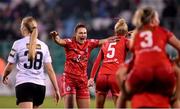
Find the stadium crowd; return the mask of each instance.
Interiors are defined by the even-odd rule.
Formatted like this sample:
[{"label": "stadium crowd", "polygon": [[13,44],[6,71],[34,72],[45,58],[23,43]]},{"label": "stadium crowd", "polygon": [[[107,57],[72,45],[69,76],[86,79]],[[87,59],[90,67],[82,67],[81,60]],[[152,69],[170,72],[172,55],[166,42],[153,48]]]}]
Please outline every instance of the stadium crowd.
[{"label": "stadium crowd", "polygon": [[163,26],[168,27],[171,31],[175,32],[176,36],[180,36],[180,33],[176,30],[180,26],[180,22],[177,20],[180,16],[180,4],[179,0],[0,0],[0,40],[3,41],[11,40],[15,40],[20,38],[18,27],[22,18],[28,15],[32,15],[38,20],[39,24],[40,39],[46,41],[48,38],[48,33],[53,30],[57,30],[63,37],[68,37],[72,36],[73,27],[75,26],[77,22],[81,21],[87,23],[89,28],[89,34],[90,38],[100,38],[111,35],[112,33],[113,26],[117,19],[121,17],[126,18],[130,30],[132,29],[131,22],[132,15],[137,7],[142,7],[140,6],[148,5],[154,7],[158,11]]}]

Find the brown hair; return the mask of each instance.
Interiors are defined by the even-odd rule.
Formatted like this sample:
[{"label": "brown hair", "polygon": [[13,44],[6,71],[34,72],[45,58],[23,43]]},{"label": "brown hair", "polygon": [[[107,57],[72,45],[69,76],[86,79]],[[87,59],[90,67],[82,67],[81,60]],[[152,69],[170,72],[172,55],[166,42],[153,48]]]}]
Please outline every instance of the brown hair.
[{"label": "brown hair", "polygon": [[151,22],[152,19],[155,15],[155,10],[153,8],[149,7],[144,7],[146,8],[141,8],[136,11],[134,16],[132,20],[133,26],[134,24],[137,28],[141,28],[142,26],[147,24]]},{"label": "brown hair", "polygon": [[128,27],[125,20],[126,19],[120,18],[116,24],[115,23],[114,30],[116,35],[125,35],[128,31]]},{"label": "brown hair", "polygon": [[87,29],[86,25],[82,23],[78,23],[75,28],[74,30],[75,34],[79,28],[86,28]]},{"label": "brown hair", "polygon": [[35,57],[36,50],[35,52],[36,46],[36,41],[38,34],[37,28],[36,25],[35,25],[32,23],[37,21],[32,17],[30,16],[23,18],[22,23],[23,21],[23,26],[25,26],[29,32],[30,34],[31,32],[31,35],[29,43],[29,55],[28,55],[30,60],[31,58],[33,60]]},{"label": "brown hair", "polygon": [[[76,33],[79,28],[86,28],[87,29],[86,25],[82,23],[78,23],[74,29],[74,33]],[[76,39],[76,38],[75,34],[72,38],[72,39]]]}]

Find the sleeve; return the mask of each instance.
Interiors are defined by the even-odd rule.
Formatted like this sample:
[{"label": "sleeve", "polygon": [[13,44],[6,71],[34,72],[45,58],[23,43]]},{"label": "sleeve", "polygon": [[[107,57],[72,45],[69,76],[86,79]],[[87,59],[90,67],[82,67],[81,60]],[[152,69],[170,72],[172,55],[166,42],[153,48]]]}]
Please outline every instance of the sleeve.
[{"label": "sleeve", "polygon": [[166,35],[167,33],[166,37],[167,35],[167,39],[169,39],[173,36],[175,35],[172,33],[172,32],[165,28],[163,28],[163,29],[165,33]]},{"label": "sleeve", "polygon": [[128,69],[128,74],[133,67],[135,58],[135,57],[134,53],[133,56],[129,59],[126,61],[125,60],[125,65]]},{"label": "sleeve", "polygon": [[125,41],[126,51],[130,51],[129,50],[130,46],[129,48],[130,43],[130,39],[125,38]]},{"label": "sleeve", "polygon": [[69,47],[71,45],[72,41],[72,39],[66,38],[68,39],[64,39],[64,40],[66,43],[65,47]]},{"label": "sleeve", "polygon": [[12,63],[16,63],[17,59],[17,55],[18,57],[17,53],[18,51],[17,47],[18,49],[17,44],[18,43],[14,42],[8,57],[8,62]]},{"label": "sleeve", "polygon": [[174,35],[172,32],[168,31],[167,31],[167,36],[169,40],[173,35],[174,37]]},{"label": "sleeve", "polygon": [[91,72],[90,78],[94,78],[96,74],[99,67],[100,63],[103,58],[103,54],[102,50],[100,50],[96,59],[93,65]]},{"label": "sleeve", "polygon": [[90,48],[95,48],[99,46],[99,40],[97,39],[89,39],[89,42]]},{"label": "sleeve", "polygon": [[46,46],[44,58],[44,63],[51,63],[52,61],[52,60],[49,50],[48,46]]}]

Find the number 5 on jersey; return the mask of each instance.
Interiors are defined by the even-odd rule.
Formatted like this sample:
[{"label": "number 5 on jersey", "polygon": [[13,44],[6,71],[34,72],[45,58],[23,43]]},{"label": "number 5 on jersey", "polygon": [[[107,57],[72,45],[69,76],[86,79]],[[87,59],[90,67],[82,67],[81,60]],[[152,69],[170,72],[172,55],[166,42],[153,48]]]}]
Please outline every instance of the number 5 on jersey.
[{"label": "number 5 on jersey", "polygon": [[115,54],[115,50],[114,45],[116,45],[116,42],[112,42],[114,43],[110,43],[108,47],[107,59],[108,58],[113,58]]}]

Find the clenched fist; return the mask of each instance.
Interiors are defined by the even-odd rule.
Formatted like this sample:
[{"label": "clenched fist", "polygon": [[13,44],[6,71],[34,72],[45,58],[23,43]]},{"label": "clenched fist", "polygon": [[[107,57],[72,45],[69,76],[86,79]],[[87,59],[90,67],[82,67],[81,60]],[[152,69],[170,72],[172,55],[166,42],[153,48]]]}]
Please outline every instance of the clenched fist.
[{"label": "clenched fist", "polygon": [[59,35],[57,31],[54,31],[50,32],[50,36],[54,41],[58,35]]}]

